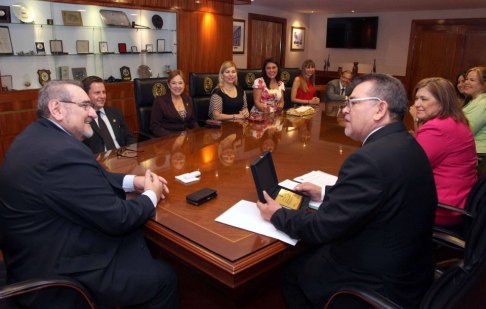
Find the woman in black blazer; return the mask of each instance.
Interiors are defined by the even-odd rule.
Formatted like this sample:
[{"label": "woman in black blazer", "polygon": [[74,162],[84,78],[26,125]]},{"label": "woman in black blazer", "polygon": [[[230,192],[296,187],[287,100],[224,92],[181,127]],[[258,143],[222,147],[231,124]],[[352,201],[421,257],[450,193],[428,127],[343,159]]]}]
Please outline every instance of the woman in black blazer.
[{"label": "woman in black blazer", "polygon": [[168,86],[171,92],[155,99],[152,109],[151,118],[150,129],[153,135],[157,137],[165,136],[174,133],[184,131],[188,129],[193,129],[199,127],[193,111],[193,104],[190,97],[182,94],[185,89],[185,79],[181,70],[173,70],[168,77]]}]

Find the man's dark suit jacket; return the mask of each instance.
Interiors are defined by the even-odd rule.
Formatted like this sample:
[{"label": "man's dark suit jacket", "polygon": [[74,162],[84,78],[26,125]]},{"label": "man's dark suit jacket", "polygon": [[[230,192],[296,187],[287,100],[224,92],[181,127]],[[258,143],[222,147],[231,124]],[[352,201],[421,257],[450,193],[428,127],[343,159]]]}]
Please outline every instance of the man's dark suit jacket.
[{"label": "man's dark suit jacket", "polygon": [[[123,114],[121,110],[117,108],[104,106],[104,110],[112,128],[118,143],[121,147],[135,143],[136,141],[125,121]],[[105,145],[103,140],[101,136],[100,130],[98,126],[95,121],[91,121],[91,126],[94,132],[92,137],[83,141],[92,151],[94,153],[99,153],[105,151]],[[99,122],[102,119],[98,119]]]},{"label": "man's dark suit jacket", "polygon": [[[98,303],[109,307],[146,302],[156,295],[157,275],[152,257],[148,250],[140,228],[155,211],[150,198],[144,195],[126,201],[122,183],[124,175],[107,172],[94,158],[90,149],[47,119],[40,118],[21,133],[10,146],[0,170],[0,227],[4,237],[3,252],[8,272],[8,284],[36,277],[56,274],[74,277],[85,285]],[[56,300],[68,301],[54,295],[48,304]],[[66,303],[60,308],[74,308]]]},{"label": "man's dark suit jacket", "polygon": [[174,133],[184,131],[188,128],[191,129],[198,128],[199,126],[194,114],[192,98],[183,94],[182,97],[187,114],[185,120],[182,120],[172,101],[170,92],[155,99],[153,104],[151,116],[150,129],[153,135],[157,137],[165,136]]},{"label": "man's dark suit jacket", "polygon": [[336,79],[329,82],[328,83],[326,89],[325,102],[334,101],[344,101],[346,96],[350,96],[354,88],[351,83],[345,88],[345,95],[341,95],[340,79]]},{"label": "man's dark suit jacket", "polygon": [[317,212],[297,211],[280,209],[272,216],[271,221],[277,229],[286,233],[293,238],[316,244],[328,244],[317,250],[303,267],[298,280],[307,298],[318,304],[325,304],[328,298],[343,284],[349,283],[362,285],[384,295],[405,308],[410,308],[418,304],[433,280],[432,244],[431,239],[437,201],[437,196],[431,166],[425,153],[413,136],[409,134],[402,122],[396,122],[382,128],[371,135],[362,147],[347,158],[341,167],[336,184],[327,188],[325,197]]}]

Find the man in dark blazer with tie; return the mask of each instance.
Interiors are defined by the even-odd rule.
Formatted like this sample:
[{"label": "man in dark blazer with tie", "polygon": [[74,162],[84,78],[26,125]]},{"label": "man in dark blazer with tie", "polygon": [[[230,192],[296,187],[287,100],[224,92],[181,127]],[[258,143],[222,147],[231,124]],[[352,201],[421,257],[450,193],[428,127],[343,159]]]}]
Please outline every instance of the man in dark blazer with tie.
[{"label": "man in dark blazer with tie", "polygon": [[352,92],[354,87],[352,84],[353,76],[352,72],[348,70],[343,71],[339,79],[331,80],[333,81],[328,82],[326,89],[325,102],[336,101],[343,101],[347,100],[349,96]]},{"label": "man in dark blazer with tie", "polygon": [[[147,170],[144,176],[125,175],[107,172],[94,158],[92,152],[81,141],[93,134],[90,124],[96,116],[92,103],[79,82],[57,80],[48,82],[40,91],[37,112],[38,120],[27,127],[14,141],[7,152],[0,170],[0,228],[4,238],[2,248],[7,269],[7,280],[9,284],[29,279],[52,275],[70,276],[81,282],[90,292],[98,305],[110,308],[132,306],[139,308],[178,308],[177,280],[175,272],[169,264],[152,258],[143,236],[141,228],[148,218],[155,214],[155,208],[164,191],[168,192],[165,180]],[[17,298],[27,308],[78,308],[76,297],[69,291],[55,288]],[[143,194],[130,200],[125,200],[125,192],[136,191]]]},{"label": "man in dark blazer with tie", "polygon": [[106,90],[102,79],[96,76],[89,76],[83,80],[83,87],[90,99],[98,116],[96,120],[91,122],[91,126],[94,132],[93,136],[83,141],[94,153],[98,153],[136,143],[136,141],[125,121],[122,111],[118,108],[105,106],[106,98]]},{"label": "man in dark blazer with tie", "polygon": [[[348,104],[344,109],[346,136],[363,142],[363,146],[347,158],[341,167],[336,184],[331,187],[326,187],[324,199],[317,212],[297,211],[282,208],[265,193],[266,204],[257,202],[263,218],[271,221],[273,225],[293,238],[320,245],[318,249],[289,263],[282,272],[282,286],[286,300],[290,308],[322,308],[333,294],[342,286],[348,284],[359,285],[383,295],[404,308],[417,308],[423,296],[433,281],[434,267],[432,256],[432,233],[437,197],[431,166],[425,152],[407,130],[402,121],[407,109],[407,95],[400,81],[388,75],[378,74],[368,74],[357,79],[355,87]],[[305,182],[294,189],[306,193],[314,200],[322,199],[322,188]]]}]

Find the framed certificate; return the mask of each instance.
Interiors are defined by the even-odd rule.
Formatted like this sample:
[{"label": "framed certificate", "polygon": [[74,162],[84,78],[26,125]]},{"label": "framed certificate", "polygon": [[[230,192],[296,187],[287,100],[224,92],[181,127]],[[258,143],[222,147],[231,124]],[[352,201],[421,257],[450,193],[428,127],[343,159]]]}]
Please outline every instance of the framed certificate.
[{"label": "framed certificate", "polygon": [[0,26],[0,54],[7,55],[13,55],[13,49],[10,35],[9,28],[5,26]]},{"label": "framed certificate", "polygon": [[153,52],[153,44],[146,44],[146,51],[149,53]]},{"label": "framed certificate", "polygon": [[62,40],[50,40],[50,46],[52,55],[53,54],[62,54],[63,52],[63,45]]},{"label": "framed certificate", "polygon": [[100,53],[106,53],[110,52],[108,50],[108,45],[106,41],[102,41],[98,43],[100,44],[99,45]]},{"label": "framed certificate", "polygon": [[89,41],[87,40],[77,40],[76,43],[76,49],[78,54],[88,54],[89,52]]},{"label": "framed certificate", "polygon": [[132,46],[131,48],[131,52],[134,53],[138,53],[138,49],[137,46]]},{"label": "framed certificate", "polygon": [[157,52],[165,52],[165,40],[163,39],[158,39],[157,42]]},{"label": "framed certificate", "polygon": [[62,13],[63,21],[64,25],[69,26],[83,26],[82,16],[80,11],[64,11],[63,9]]}]

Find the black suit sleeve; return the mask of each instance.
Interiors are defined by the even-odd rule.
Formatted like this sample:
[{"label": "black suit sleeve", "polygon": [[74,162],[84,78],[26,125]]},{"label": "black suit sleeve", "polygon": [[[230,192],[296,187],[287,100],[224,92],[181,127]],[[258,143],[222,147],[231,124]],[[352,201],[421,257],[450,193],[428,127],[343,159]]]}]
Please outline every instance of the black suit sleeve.
[{"label": "black suit sleeve", "polygon": [[301,239],[307,242],[322,244],[328,243],[351,234],[359,233],[376,214],[384,203],[384,185],[377,162],[372,158],[362,153],[354,153],[344,162],[339,174],[337,182],[326,194],[323,202],[316,213],[301,210],[297,211],[280,208],[272,217],[271,221],[276,228],[296,239]]},{"label": "black suit sleeve", "polygon": [[42,187],[43,198],[46,204],[63,217],[89,229],[95,229],[111,235],[120,235],[133,230],[145,223],[148,218],[154,214],[154,207],[149,197],[142,195],[128,201],[124,199],[124,193],[121,185],[123,174],[115,174],[104,171],[102,166],[97,163],[89,153],[81,153],[79,149],[71,148],[62,152],[58,152],[48,158],[45,166],[50,166],[46,172]]}]

